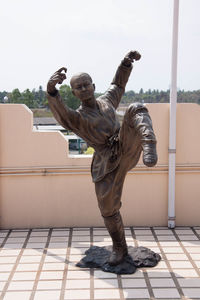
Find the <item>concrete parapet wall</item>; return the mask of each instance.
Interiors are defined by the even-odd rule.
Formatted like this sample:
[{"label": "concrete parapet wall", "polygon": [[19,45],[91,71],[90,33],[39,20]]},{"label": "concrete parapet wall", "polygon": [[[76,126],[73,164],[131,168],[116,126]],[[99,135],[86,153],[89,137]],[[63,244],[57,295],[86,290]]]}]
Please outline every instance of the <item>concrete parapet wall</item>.
[{"label": "concrete parapet wall", "polygon": [[[102,226],[103,222],[98,209],[94,188],[90,174],[91,157],[70,157],[68,153],[68,143],[60,132],[33,131],[33,118],[32,113],[26,106],[18,104],[0,104],[0,228],[11,228],[81,226]],[[143,226],[167,225],[168,205],[168,164],[169,104],[149,104],[147,106],[150,112],[158,142],[158,152],[159,158],[157,166],[153,168],[144,167],[141,159],[136,168],[130,171],[126,178],[122,198],[122,212],[125,225]],[[176,176],[176,225],[200,225],[199,213],[200,209],[200,136],[199,132],[200,124],[200,106],[193,104],[177,104],[177,135]]]}]

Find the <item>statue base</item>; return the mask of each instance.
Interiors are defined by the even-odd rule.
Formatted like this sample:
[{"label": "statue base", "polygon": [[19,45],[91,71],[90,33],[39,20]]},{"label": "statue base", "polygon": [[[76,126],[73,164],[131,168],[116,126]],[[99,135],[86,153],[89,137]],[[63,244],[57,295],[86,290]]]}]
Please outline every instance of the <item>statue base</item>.
[{"label": "statue base", "polygon": [[81,259],[76,265],[81,268],[99,268],[105,272],[109,272],[119,274],[131,274],[135,273],[137,268],[148,267],[152,267],[156,266],[161,259],[160,255],[145,247],[136,247],[128,246],[128,252],[129,254],[125,257],[123,262],[115,266],[110,266],[107,262],[112,250],[112,246],[104,247],[92,246],[85,252],[86,256]]}]

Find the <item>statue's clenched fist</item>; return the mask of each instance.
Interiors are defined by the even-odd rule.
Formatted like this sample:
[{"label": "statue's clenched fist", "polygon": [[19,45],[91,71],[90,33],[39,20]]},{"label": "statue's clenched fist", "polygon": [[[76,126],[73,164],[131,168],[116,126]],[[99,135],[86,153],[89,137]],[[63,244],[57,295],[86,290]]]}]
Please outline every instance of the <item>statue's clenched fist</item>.
[{"label": "statue's clenched fist", "polygon": [[137,51],[130,51],[124,58],[122,61],[122,63],[126,66],[130,66],[132,62],[133,64],[134,60],[139,60],[141,57],[140,53]]},{"label": "statue's clenched fist", "polygon": [[54,94],[56,91],[56,84],[62,84],[62,82],[66,79],[66,75],[65,73],[67,72],[67,68],[63,67],[61,68],[54,73],[50,78],[47,85],[47,92],[50,94]]}]

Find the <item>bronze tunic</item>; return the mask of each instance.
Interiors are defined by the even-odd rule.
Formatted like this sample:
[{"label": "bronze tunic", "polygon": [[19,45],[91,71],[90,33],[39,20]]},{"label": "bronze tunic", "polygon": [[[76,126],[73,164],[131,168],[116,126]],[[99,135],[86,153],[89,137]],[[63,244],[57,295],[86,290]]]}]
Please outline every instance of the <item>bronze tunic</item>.
[{"label": "bronze tunic", "polygon": [[109,89],[101,96],[96,99],[98,110],[80,106],[77,110],[72,110],[64,104],[58,91],[54,97],[47,93],[49,105],[57,121],[65,128],[71,130],[80,137],[84,139],[88,144],[95,149],[95,151],[91,167],[93,182],[98,182],[105,177],[105,175],[110,173],[118,167],[122,154],[121,145],[118,141],[118,134],[120,129],[120,125],[116,113],[116,109],[125,90],[125,87],[132,69],[132,66],[128,67],[121,63],[117,70],[117,71]]}]

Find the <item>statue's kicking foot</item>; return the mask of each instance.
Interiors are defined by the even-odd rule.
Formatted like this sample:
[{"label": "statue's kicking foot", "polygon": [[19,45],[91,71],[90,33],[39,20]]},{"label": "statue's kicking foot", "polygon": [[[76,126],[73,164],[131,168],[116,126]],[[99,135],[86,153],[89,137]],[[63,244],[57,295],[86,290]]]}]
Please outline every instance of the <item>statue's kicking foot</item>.
[{"label": "statue's kicking foot", "polygon": [[149,167],[154,167],[152,166],[156,165],[158,159],[157,154],[156,147],[156,143],[150,142],[152,143],[144,143],[142,147],[143,147],[143,162],[145,165]]}]

